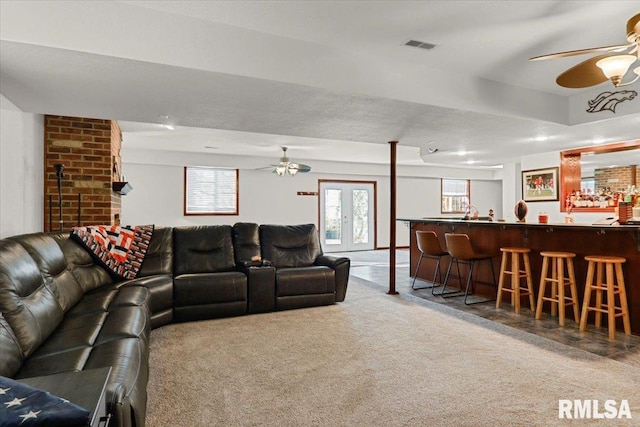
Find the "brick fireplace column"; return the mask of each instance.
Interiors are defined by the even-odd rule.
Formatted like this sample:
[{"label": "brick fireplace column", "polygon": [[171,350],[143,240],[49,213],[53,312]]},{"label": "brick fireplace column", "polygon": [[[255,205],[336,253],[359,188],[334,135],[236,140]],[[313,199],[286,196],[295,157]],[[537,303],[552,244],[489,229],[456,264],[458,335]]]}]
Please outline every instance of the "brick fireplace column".
[{"label": "brick fireplace column", "polygon": [[[112,191],[112,183],[121,179],[120,165],[121,131],[116,120],[96,119],[45,115],[44,136],[44,223],[45,231],[70,230],[72,226],[99,224],[119,224],[121,208],[121,195]],[[63,165],[61,182],[62,212],[60,216],[56,165]]]}]

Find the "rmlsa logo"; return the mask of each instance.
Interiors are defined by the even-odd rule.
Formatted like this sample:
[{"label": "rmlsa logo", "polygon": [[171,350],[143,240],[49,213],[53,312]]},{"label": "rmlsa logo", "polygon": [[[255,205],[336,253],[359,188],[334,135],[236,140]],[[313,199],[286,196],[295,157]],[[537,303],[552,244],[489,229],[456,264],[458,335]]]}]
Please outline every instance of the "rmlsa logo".
[{"label": "rmlsa logo", "polygon": [[577,399],[571,400],[560,399],[558,407],[558,417],[561,419],[609,419],[632,418],[628,400],[621,400],[619,404],[616,400],[607,400],[601,405],[598,400],[592,400],[588,399],[584,400]]}]

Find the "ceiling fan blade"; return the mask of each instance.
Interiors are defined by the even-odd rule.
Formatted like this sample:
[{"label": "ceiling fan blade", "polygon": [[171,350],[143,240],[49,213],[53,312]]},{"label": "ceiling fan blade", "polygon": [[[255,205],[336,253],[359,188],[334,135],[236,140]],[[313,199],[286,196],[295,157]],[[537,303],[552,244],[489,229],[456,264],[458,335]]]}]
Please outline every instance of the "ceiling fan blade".
[{"label": "ceiling fan blade", "polygon": [[576,50],[561,52],[554,53],[530,58],[530,61],[544,60],[564,57],[568,57],[592,53],[599,52],[620,52],[631,47],[635,46],[634,42],[626,45],[608,46],[585,49]]},{"label": "ceiling fan blade", "polygon": [[606,57],[611,56],[606,54],[594,57],[582,62],[560,74],[557,78],[556,81],[558,85],[568,88],[583,88],[593,86],[604,82],[608,80],[600,68],[596,67],[596,62]]},{"label": "ceiling fan blade", "polygon": [[288,166],[298,170],[298,172],[303,173],[309,172],[311,169],[311,167],[307,165],[301,164],[291,164]]}]

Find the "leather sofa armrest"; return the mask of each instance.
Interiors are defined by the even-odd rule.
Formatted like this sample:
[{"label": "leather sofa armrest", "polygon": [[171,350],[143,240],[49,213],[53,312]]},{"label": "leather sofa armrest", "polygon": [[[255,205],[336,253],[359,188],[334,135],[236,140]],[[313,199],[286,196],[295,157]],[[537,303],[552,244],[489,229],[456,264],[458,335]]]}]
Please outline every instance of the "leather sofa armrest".
[{"label": "leather sofa armrest", "polygon": [[315,265],[327,266],[333,269],[337,269],[339,265],[346,264],[344,263],[350,264],[350,259],[345,257],[339,257],[324,255],[319,255],[315,261]]},{"label": "leather sofa armrest", "polygon": [[131,406],[125,397],[126,390],[123,384],[119,383],[109,384],[107,388],[107,399],[106,404],[108,413],[111,418],[111,424],[118,426],[131,426],[132,422]]},{"label": "leather sofa armrest", "polygon": [[237,263],[237,270],[247,275],[248,295],[248,313],[260,313],[275,311],[275,268],[271,266],[252,266],[241,263]]},{"label": "leather sofa armrest", "polygon": [[350,267],[350,259],[345,257],[338,257],[322,255],[316,259],[315,264],[330,267],[335,271],[335,276],[336,302],[342,302],[345,298],[347,289]]}]

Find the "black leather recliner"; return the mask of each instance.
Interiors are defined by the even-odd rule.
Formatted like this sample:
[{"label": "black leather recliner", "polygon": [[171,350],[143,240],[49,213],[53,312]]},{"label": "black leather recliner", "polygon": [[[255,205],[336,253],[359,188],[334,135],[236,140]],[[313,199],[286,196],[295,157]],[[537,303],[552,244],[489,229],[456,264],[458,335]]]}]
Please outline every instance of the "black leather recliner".
[{"label": "black leather recliner", "polygon": [[232,239],[232,227],[227,225],[219,226],[174,227],[174,320],[179,321],[188,321],[247,314],[247,276],[236,269]]},{"label": "black leather recliner", "polygon": [[275,302],[277,310],[298,308],[331,304],[337,301],[343,301],[346,293],[350,263],[348,258],[338,258],[323,255],[319,240],[317,229],[314,224],[288,226],[284,225],[260,225],[260,235],[261,253],[263,258],[270,261],[276,269],[275,278]]}]

